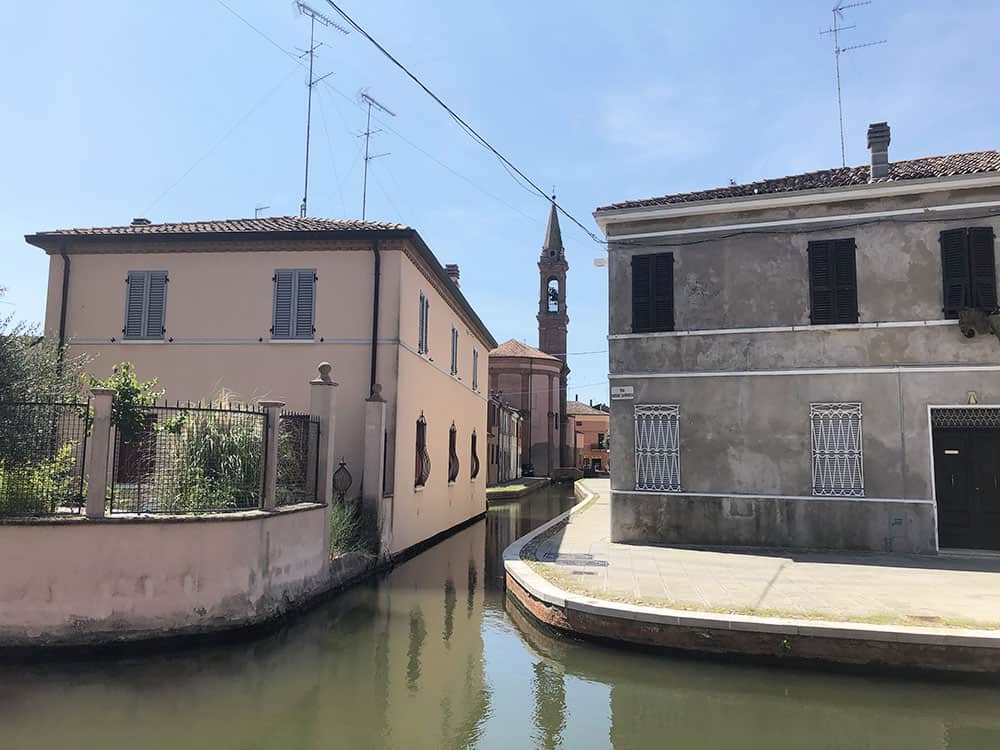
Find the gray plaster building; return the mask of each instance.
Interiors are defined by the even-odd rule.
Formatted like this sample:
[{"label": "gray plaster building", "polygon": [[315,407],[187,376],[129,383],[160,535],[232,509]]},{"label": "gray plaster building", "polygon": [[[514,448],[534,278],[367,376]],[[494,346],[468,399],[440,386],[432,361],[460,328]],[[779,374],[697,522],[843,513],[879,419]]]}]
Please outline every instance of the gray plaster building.
[{"label": "gray plaster building", "polygon": [[997,308],[995,236],[1000,227],[1000,153],[990,151],[891,161],[889,127],[883,122],[868,127],[869,164],[611,205],[594,213],[609,242],[611,450],[618,457],[612,468],[612,540],[617,541],[856,549],[930,554],[942,548],[1000,549],[1000,341],[992,333]]}]

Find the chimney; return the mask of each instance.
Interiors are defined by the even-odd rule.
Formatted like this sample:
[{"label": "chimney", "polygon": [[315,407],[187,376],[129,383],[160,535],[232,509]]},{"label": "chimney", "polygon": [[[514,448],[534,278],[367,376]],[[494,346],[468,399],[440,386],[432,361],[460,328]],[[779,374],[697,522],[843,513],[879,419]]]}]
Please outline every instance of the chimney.
[{"label": "chimney", "polygon": [[137,217],[132,219],[131,224],[133,226],[146,226],[151,225],[150,219]]},{"label": "chimney", "polygon": [[446,264],[444,268],[445,272],[456,287],[460,287],[459,279],[460,277],[460,273],[458,264]]},{"label": "chimney", "polygon": [[890,142],[890,129],[887,122],[869,124],[867,135],[868,147],[870,151],[871,171],[870,181],[889,178],[889,165],[888,149]]}]

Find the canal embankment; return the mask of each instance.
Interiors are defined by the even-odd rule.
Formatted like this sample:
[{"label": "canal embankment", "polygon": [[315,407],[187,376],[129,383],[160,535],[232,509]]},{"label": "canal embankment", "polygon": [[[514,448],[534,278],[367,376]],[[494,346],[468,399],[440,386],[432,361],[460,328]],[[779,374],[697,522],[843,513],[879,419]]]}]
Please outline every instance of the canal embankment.
[{"label": "canal embankment", "polygon": [[515,542],[503,554],[509,594],[535,619],[572,634],[674,650],[762,657],[779,660],[913,670],[970,673],[1000,673],[1000,559],[989,556],[908,556],[875,554],[649,546],[611,543],[608,481],[588,480],[576,484],[578,505]]},{"label": "canal embankment", "polygon": [[491,503],[518,499],[541,489],[551,484],[551,479],[547,477],[522,477],[503,484],[495,485],[487,488],[487,502]]}]

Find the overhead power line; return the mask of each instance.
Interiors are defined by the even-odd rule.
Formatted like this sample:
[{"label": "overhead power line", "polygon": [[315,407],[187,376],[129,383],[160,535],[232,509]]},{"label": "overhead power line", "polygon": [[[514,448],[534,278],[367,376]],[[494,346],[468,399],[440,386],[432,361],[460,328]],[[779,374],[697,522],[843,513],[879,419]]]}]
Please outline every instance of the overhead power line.
[{"label": "overhead power line", "polygon": [[588,235],[595,242],[603,246],[606,242],[560,205],[475,129],[394,56],[366,30],[332,0],[325,1],[352,27],[370,42],[389,60],[402,71],[441,107],[445,110],[454,121],[474,140],[494,155],[505,167],[511,170],[528,184],[541,197],[554,205],[556,209]]}]

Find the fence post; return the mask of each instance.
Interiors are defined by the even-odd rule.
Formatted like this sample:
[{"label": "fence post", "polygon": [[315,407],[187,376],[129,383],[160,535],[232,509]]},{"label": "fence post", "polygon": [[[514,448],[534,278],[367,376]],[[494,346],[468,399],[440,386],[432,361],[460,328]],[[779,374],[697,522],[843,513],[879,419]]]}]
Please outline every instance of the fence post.
[{"label": "fence post", "polygon": [[317,502],[330,504],[332,500],[333,474],[337,465],[334,459],[335,435],[336,389],[338,385],[331,377],[332,366],[327,362],[322,362],[318,367],[319,376],[310,382],[310,414],[320,422],[320,437],[318,455]]},{"label": "fence post", "polygon": [[86,517],[93,519],[104,518],[108,484],[109,456],[111,452],[111,412],[114,389],[108,388],[96,387],[91,389],[91,402],[93,409],[93,422],[88,440],[87,475]]},{"label": "fence post", "polygon": [[263,496],[261,506],[263,510],[268,511],[274,510],[276,506],[276,489],[278,454],[278,440],[280,421],[280,412],[285,403],[281,401],[268,400],[258,402],[259,406],[266,410],[267,418],[266,451],[265,455]]},{"label": "fence post", "polygon": [[381,385],[375,384],[370,397],[365,401],[364,459],[362,482],[362,503],[369,511],[378,512],[384,484],[385,430],[386,401],[381,395]]}]

